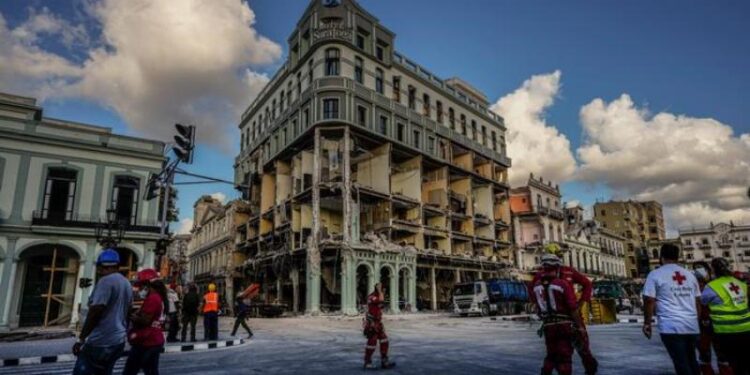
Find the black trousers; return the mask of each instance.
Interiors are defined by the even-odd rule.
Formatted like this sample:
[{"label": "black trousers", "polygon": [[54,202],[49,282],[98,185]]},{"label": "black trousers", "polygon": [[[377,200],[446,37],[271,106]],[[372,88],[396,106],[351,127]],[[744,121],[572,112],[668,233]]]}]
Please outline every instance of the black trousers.
[{"label": "black trousers", "polygon": [[696,347],[699,335],[695,334],[661,334],[661,339],[669,354],[673,363],[676,375],[700,375],[696,352]]},{"label": "black trousers", "polygon": [[123,370],[123,375],[137,375],[141,369],[145,375],[159,375],[159,359],[163,346],[145,347],[136,345],[131,347],[130,352]]},{"label": "black trousers", "polygon": [[190,326],[190,341],[196,341],[196,331],[197,315],[193,315],[183,314],[182,319],[182,328],[181,337],[182,341],[185,341],[187,332],[188,326]]},{"label": "black trousers", "polygon": [[218,340],[218,312],[205,312],[204,315],[204,340],[211,341]]},{"label": "black trousers", "polygon": [[180,326],[179,325],[179,321],[178,314],[176,312],[168,314],[169,322],[169,327],[168,332],[167,341],[172,342],[177,341],[177,335],[179,331]]},{"label": "black trousers", "polygon": [[742,333],[734,333],[730,334],[720,333],[714,333],[714,339],[720,351],[722,352],[732,368],[735,375],[746,375],[750,374],[750,357],[747,353],[747,350],[750,346],[750,332],[744,332]]},{"label": "black trousers", "polygon": [[236,317],[231,335],[234,336],[236,333],[240,325],[247,331],[248,335],[252,336],[253,334],[246,321],[247,315],[248,314],[240,312]]}]

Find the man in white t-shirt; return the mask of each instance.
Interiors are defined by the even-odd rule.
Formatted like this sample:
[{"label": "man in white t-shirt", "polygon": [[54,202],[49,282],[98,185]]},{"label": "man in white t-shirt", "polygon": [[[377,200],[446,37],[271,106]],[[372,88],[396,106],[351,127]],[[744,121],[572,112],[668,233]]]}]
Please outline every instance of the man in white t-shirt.
[{"label": "man in white t-shirt", "polygon": [[643,290],[644,304],[644,320],[643,331],[645,336],[650,339],[652,335],[651,323],[655,312],[658,320],[658,329],[662,340],[672,360],[677,375],[700,375],[696,354],[696,348],[699,332],[699,321],[698,314],[700,303],[700,291],[698,281],[691,272],[677,264],[679,257],[679,248],[672,244],[664,244],[661,248],[660,260],[663,266],[649,273]]}]

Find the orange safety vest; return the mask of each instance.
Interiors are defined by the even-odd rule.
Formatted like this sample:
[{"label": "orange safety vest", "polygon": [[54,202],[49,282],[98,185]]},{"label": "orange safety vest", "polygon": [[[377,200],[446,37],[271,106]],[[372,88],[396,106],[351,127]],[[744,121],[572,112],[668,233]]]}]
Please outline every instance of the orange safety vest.
[{"label": "orange safety vest", "polygon": [[218,294],[215,292],[209,292],[204,295],[204,304],[203,311],[204,313],[213,312],[219,312],[219,303]]}]

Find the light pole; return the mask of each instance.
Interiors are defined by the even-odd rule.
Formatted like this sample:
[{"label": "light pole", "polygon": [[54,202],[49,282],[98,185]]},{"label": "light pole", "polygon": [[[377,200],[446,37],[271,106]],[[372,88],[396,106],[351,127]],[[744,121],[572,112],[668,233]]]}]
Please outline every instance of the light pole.
[{"label": "light pole", "polygon": [[[98,243],[105,248],[116,248],[119,243],[122,242],[125,232],[125,226],[117,217],[117,212],[114,208],[106,209],[106,223],[99,222],[95,229],[95,236]],[[106,228],[106,234],[105,231],[105,226]]]}]

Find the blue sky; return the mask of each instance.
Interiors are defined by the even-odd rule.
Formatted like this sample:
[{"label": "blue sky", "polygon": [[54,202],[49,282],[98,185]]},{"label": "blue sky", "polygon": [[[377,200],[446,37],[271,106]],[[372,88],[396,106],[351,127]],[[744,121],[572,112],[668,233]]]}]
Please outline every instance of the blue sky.
[{"label": "blue sky", "polygon": [[[621,179],[621,172],[608,173],[579,158],[576,151],[583,146],[600,143],[605,150],[614,147],[582,127],[581,108],[598,99],[609,105],[628,93],[636,112],[665,113],[688,116],[696,121],[709,118],[732,129],[734,133],[721,139],[741,151],[726,156],[733,159],[746,154],[739,136],[749,132],[750,74],[746,73],[750,62],[750,4],[746,1],[707,2],[703,1],[534,1],[360,0],[361,4],[398,35],[395,48],[441,77],[460,76],[486,93],[492,103],[518,89],[533,76],[562,72],[556,87],[548,98],[553,102],[534,113],[544,126],[555,128],[570,142],[570,153],[589,178],[565,177],[564,191],[567,199],[590,204],[597,198],[671,196],[664,186],[684,187],[685,197],[667,204],[674,208],[674,220],[684,225],[688,217],[746,220],[747,204],[726,195],[714,196],[707,191],[729,184],[725,175],[712,176],[713,185],[698,187],[702,165],[695,162],[695,176],[670,180],[673,170]],[[89,39],[78,48],[63,45],[58,34],[41,32],[34,43],[37,48],[64,58],[73,65],[82,65],[88,58],[88,50],[108,44],[100,39],[104,21],[93,16],[82,1],[3,0],[0,4],[0,13],[12,31],[46,7],[50,13],[72,25],[80,25]],[[46,96],[45,115],[114,127],[116,131],[136,135],[150,135],[147,128],[132,126],[130,119],[116,108],[86,95]],[[255,13],[254,31],[282,47],[282,56],[286,56],[286,40],[308,2],[301,0],[251,0],[248,5]],[[239,146],[213,143],[200,145],[192,171],[232,180],[232,163]],[[200,185],[180,188],[180,208],[183,218],[191,215],[194,200],[203,193],[221,192],[230,197],[238,196],[229,185]],[[247,69],[271,76],[283,59],[277,56],[270,61],[247,63]],[[676,132],[694,129],[684,123],[673,125]],[[747,180],[743,178],[730,183],[738,189]],[[0,79],[0,90],[15,86]],[[35,89],[17,85],[22,94]],[[517,155],[510,155],[516,163],[523,163]],[[689,204],[701,202],[702,211]],[[721,155],[722,150],[714,149],[712,155]],[[608,126],[622,123],[613,119]]]}]

